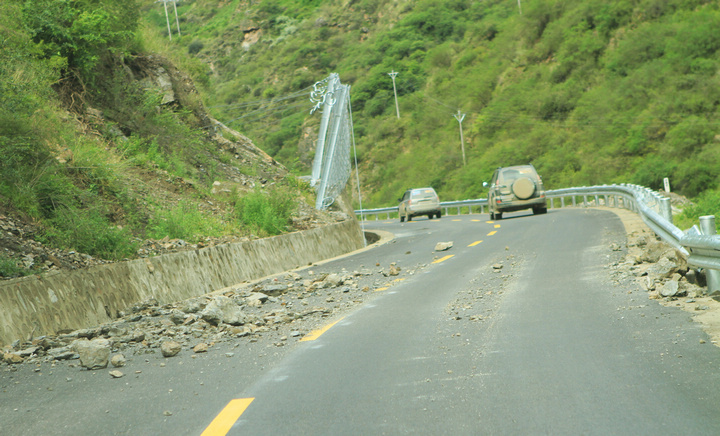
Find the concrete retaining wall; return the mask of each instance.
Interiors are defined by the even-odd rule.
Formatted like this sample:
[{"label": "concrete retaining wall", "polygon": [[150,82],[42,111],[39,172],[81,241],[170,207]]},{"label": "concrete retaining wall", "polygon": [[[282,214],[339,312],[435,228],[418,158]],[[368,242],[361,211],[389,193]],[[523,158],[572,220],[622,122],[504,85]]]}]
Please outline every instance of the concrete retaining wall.
[{"label": "concrete retaining wall", "polygon": [[20,278],[0,283],[0,346],[18,339],[57,333],[58,331],[92,327],[117,317],[119,312],[153,296],[161,304],[170,303],[198,296],[246,281],[252,280],[350,252],[363,247],[364,242],[357,220],[348,220],[324,227],[268,238],[223,245],[185,252],[174,253],[156,257],[98,266],[83,270]]}]

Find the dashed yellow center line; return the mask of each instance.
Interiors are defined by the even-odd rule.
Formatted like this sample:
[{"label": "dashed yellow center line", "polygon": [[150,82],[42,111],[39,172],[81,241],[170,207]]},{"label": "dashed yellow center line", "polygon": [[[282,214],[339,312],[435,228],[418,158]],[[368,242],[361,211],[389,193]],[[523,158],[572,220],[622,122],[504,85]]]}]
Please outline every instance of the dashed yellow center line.
[{"label": "dashed yellow center line", "polygon": [[394,279],[393,282],[400,282],[405,280],[407,278],[396,278],[398,279]]},{"label": "dashed yellow center line", "polygon": [[454,219],[451,221],[456,222],[460,222],[463,220],[459,219]]},{"label": "dashed yellow center line", "polygon": [[496,224],[495,223],[494,228],[499,228],[502,226],[500,224]]},{"label": "dashed yellow center line", "polygon": [[471,222],[481,222],[481,220],[476,219],[472,219]]},{"label": "dashed yellow center line", "polygon": [[494,221],[486,221],[487,224],[494,224]]},{"label": "dashed yellow center line", "polygon": [[445,256],[432,262],[434,264],[440,263],[444,261],[449,259],[455,255],[448,255],[446,256]]},{"label": "dashed yellow center line", "polygon": [[374,290],[374,292],[379,292],[384,291],[390,288],[387,286],[383,287],[381,287]]},{"label": "dashed yellow center line", "polygon": [[492,231],[488,233],[487,236],[491,236],[497,233],[497,231]]},{"label": "dashed yellow center line", "polygon": [[484,241],[480,240],[474,242],[469,245],[468,246],[468,247],[472,247],[477,245],[483,242]]},{"label": "dashed yellow center line", "polygon": [[223,409],[203,432],[200,436],[225,436],[238,419],[252,402],[255,398],[245,398],[243,399],[235,399],[229,402],[227,406]]},{"label": "dashed yellow center line", "polygon": [[299,340],[301,341],[299,342],[308,341],[312,341],[317,339],[323,334],[343,319],[344,318],[341,318],[336,321],[320,329],[312,331],[307,335]]}]

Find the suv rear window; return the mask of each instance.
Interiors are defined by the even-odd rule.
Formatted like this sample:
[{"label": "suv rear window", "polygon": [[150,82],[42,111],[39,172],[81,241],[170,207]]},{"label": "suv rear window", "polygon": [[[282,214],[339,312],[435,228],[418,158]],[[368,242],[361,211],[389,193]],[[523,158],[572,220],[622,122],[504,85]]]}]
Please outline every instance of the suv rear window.
[{"label": "suv rear window", "polygon": [[436,195],[437,194],[433,191],[435,190],[427,189],[422,189],[418,190],[413,190],[411,193],[411,198],[414,199],[434,199]]},{"label": "suv rear window", "polygon": [[537,178],[535,175],[536,174],[532,167],[526,167],[522,168],[517,168],[509,169],[502,171],[500,175],[499,174],[500,183],[507,184],[515,180],[521,176],[528,176],[534,179]]}]

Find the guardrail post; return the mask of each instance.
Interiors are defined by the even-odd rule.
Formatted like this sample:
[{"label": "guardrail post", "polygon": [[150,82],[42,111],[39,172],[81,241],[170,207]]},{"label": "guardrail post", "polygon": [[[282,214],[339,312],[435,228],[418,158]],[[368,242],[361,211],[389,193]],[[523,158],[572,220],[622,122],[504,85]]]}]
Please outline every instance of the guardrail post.
[{"label": "guardrail post", "polygon": [[660,213],[671,225],[673,222],[671,204],[670,199],[668,198],[661,198],[660,201]]},{"label": "guardrail post", "polygon": [[609,207],[608,196],[609,195],[605,195],[603,196],[604,198],[604,205],[605,207]]},{"label": "guardrail post", "polygon": [[576,205],[576,198],[574,194],[572,197],[572,204],[574,208]]},{"label": "guardrail post", "polygon": [[587,195],[583,195],[583,207],[586,208],[588,207],[587,200]]},{"label": "guardrail post", "polygon": [[[708,290],[708,294],[711,294],[717,291],[720,291],[720,271],[711,269],[706,269],[706,277]],[[708,216],[702,216],[699,218],[700,222],[700,229],[703,235],[708,236],[715,235],[716,231],[715,218],[713,214]]]},{"label": "guardrail post", "polygon": [[561,208],[564,208],[565,206],[565,197],[561,197],[560,200],[561,198]]}]

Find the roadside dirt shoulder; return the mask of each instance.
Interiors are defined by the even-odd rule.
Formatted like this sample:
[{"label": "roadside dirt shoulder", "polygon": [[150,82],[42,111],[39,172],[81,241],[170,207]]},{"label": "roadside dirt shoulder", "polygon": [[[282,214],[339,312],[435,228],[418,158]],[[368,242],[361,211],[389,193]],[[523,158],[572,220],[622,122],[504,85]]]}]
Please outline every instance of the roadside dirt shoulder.
[{"label": "roadside dirt shoulder", "polygon": [[691,313],[694,321],[699,323],[714,345],[720,346],[720,303],[706,294],[707,290],[702,274],[687,266],[685,260],[668,244],[660,242],[652,230],[647,226],[639,215],[623,209],[607,208],[619,216],[625,227],[627,235],[627,256],[622,268],[626,269],[628,274],[635,277],[639,287],[648,293],[648,298],[654,300],[667,307],[676,307]]}]

